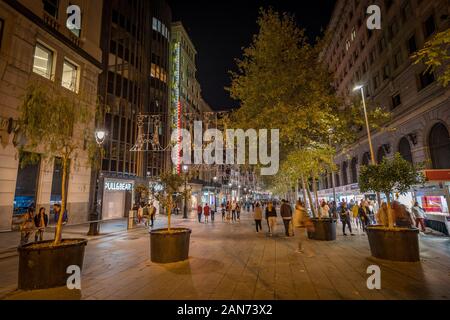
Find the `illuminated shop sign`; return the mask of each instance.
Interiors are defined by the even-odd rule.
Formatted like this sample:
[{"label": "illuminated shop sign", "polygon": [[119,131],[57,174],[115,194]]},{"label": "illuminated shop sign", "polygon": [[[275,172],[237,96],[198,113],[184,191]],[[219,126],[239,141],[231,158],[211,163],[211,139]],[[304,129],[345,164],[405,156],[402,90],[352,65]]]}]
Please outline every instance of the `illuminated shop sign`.
[{"label": "illuminated shop sign", "polygon": [[133,190],[133,186],[131,183],[113,182],[106,182],[105,185],[105,190],[108,191],[131,191]]},{"label": "illuminated shop sign", "polygon": [[[180,66],[181,58],[181,47],[179,42],[175,42],[173,50],[173,79],[172,100],[173,116],[172,121],[172,125],[178,132],[178,139],[181,143],[181,129],[182,125],[181,120],[182,108],[180,98],[180,74],[181,70]],[[181,156],[179,148],[179,144],[177,144],[178,156],[177,167],[177,172],[181,174]]]}]

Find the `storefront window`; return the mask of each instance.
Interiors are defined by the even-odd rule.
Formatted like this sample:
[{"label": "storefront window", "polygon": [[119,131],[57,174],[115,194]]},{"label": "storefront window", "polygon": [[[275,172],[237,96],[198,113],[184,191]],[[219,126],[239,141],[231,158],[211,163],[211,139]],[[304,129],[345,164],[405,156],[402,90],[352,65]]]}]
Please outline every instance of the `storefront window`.
[{"label": "storefront window", "polygon": [[[63,168],[62,159],[60,158],[55,158],[53,174],[52,183],[52,189],[51,193],[50,202],[51,206],[56,203],[60,204],[62,201],[62,182]],[[70,179],[66,179],[66,191],[68,186],[68,180]],[[66,195],[66,200],[67,198],[67,193]]]},{"label": "storefront window", "polygon": [[36,205],[37,186],[38,184],[40,164],[40,160],[31,162],[25,159],[30,159],[30,153],[26,153],[20,158],[14,201],[14,213],[19,215],[25,213],[29,207],[35,207]]}]

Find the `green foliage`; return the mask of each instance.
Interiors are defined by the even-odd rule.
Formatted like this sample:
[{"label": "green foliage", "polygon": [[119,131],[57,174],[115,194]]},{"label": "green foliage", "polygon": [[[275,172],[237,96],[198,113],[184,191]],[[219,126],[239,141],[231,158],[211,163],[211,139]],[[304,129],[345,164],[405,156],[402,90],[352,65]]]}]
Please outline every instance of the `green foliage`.
[{"label": "green foliage", "polygon": [[171,171],[166,171],[161,174],[158,183],[152,184],[149,189],[150,195],[160,203],[167,210],[168,218],[168,229],[171,233],[171,215],[172,205],[178,197],[188,196],[188,192],[179,193],[179,191],[185,183],[184,177],[175,173]]},{"label": "green foliage", "polygon": [[240,108],[231,116],[231,123],[236,127],[244,129],[252,128],[257,129],[280,129],[280,138],[283,145],[301,143],[305,145],[312,141],[322,140],[329,127],[337,120],[333,111],[339,104],[331,86],[331,76],[319,61],[320,46],[311,46],[302,30],[296,26],[294,17],[287,14],[280,14],[270,9],[266,11],[262,10],[258,21],[259,33],[254,36],[253,42],[248,48],[244,49],[243,60],[237,60],[238,72],[232,74],[232,83],[229,89],[231,96],[240,102]]},{"label": "green foliage", "polygon": [[449,84],[450,80],[450,71],[449,64],[450,58],[449,54],[450,48],[450,29],[446,29],[445,31],[438,33],[432,37],[432,39],[427,42],[424,47],[411,57],[415,60],[415,64],[423,63],[427,66],[428,70],[431,70],[435,72],[440,70],[440,68],[443,68],[443,73],[439,76],[439,80],[445,88]]},{"label": "green foliage", "polygon": [[[18,149],[23,163],[36,161],[36,154],[43,159],[52,160],[57,157],[61,157],[63,170],[62,179],[62,197],[61,212],[65,212],[67,188],[66,183],[69,169],[70,161],[76,161],[79,150],[86,149],[89,153],[93,150],[91,146],[94,139],[92,117],[88,105],[83,102],[81,96],[66,92],[59,88],[53,87],[46,82],[36,81],[29,84],[19,111],[20,115],[18,120],[19,128],[18,133],[24,142]],[[61,244],[63,215],[60,214],[56,229],[54,245]],[[96,157],[94,153],[90,158]]]},{"label": "green foliage", "polygon": [[363,166],[360,171],[359,184],[361,192],[377,192],[384,193],[389,199],[391,193],[396,192],[394,193],[404,194],[410,190],[415,185],[423,184],[425,180],[423,175],[420,171],[407,161],[398,153],[396,153],[393,159],[384,158],[380,164],[374,165]]},{"label": "green foliage", "polygon": [[[88,106],[80,102],[80,99],[71,94],[65,94],[60,90],[50,87],[39,82],[33,82],[28,87],[22,104],[20,108],[20,114],[18,122],[19,126],[19,131],[26,143],[20,147],[21,150],[32,151],[40,154],[44,158],[49,158],[60,157],[70,159],[76,158],[78,150],[85,148],[86,141],[93,142],[92,116]],[[77,135],[73,133],[82,133]]]}]

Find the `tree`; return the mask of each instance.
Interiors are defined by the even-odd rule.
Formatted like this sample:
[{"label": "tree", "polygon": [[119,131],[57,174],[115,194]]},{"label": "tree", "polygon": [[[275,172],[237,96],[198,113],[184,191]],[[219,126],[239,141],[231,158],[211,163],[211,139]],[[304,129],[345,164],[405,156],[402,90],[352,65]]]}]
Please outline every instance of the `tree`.
[{"label": "tree", "polygon": [[[81,150],[86,149],[90,160],[96,156],[89,153],[90,150],[96,150],[91,145],[95,144],[94,139],[92,114],[87,103],[78,96],[68,92],[64,92],[59,88],[54,88],[44,83],[37,81],[28,85],[23,102],[20,108],[20,115],[18,120],[19,132],[24,141],[19,150],[22,155],[27,155],[27,151],[39,154],[42,159],[52,160],[57,157],[61,158],[62,166],[62,195],[61,212],[56,227],[54,246],[61,244],[63,218],[66,207],[66,196],[67,192],[66,185],[70,161],[76,161]],[[35,161],[34,157],[30,157],[24,161]]]},{"label": "tree", "polygon": [[184,185],[184,177],[170,171],[166,171],[161,174],[158,183],[152,184],[149,190],[151,196],[157,200],[167,211],[168,219],[168,232],[171,233],[171,220],[172,206],[177,197],[187,196],[188,192],[179,193],[180,188]]},{"label": "tree", "polygon": [[389,228],[393,230],[394,224],[394,219],[391,210],[391,194],[394,193],[404,194],[410,190],[415,185],[423,184],[425,180],[423,174],[409,162],[404,159],[403,158],[400,153],[396,153],[393,159],[384,158],[382,162],[376,165],[362,166],[360,171],[359,184],[361,192],[376,192],[383,193],[386,195],[388,207]]},{"label": "tree", "polygon": [[[314,144],[306,148],[301,148],[291,152],[283,162],[279,174],[274,178],[273,187],[274,193],[291,188],[300,180],[304,186],[304,188],[307,193],[313,215],[321,217],[319,212],[318,214],[315,208],[318,208],[318,195],[316,182],[320,175],[335,169],[335,165],[332,160],[335,150],[326,145]],[[309,181],[311,181],[312,188],[314,193],[315,201],[313,201],[310,190]]]},{"label": "tree", "polygon": [[450,29],[446,29],[446,30],[435,35],[425,44],[423,48],[413,55],[412,57],[415,61],[415,64],[424,63],[427,67],[429,71],[438,72],[442,67],[442,75],[439,76],[439,80],[445,88],[449,84],[450,80],[450,70],[449,66],[450,58],[449,54],[450,48]]}]

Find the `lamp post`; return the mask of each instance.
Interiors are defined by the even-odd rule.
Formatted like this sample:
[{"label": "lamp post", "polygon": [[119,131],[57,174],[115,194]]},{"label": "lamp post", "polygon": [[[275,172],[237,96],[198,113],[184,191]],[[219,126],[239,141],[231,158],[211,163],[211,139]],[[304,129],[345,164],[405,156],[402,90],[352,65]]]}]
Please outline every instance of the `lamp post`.
[{"label": "lamp post", "polygon": [[[102,154],[101,149],[106,139],[107,135],[107,131],[103,129],[97,129],[95,132],[95,138],[97,145],[97,164],[95,168],[95,185],[93,199],[93,206],[92,211],[90,215],[90,221],[96,221],[100,220],[100,212],[99,208],[100,208],[98,201],[98,197],[100,182],[100,173],[102,161]],[[99,233],[99,222],[92,222],[90,226],[88,234],[90,236],[97,236]]]},{"label": "lamp post", "polygon": [[[366,127],[367,132],[370,151],[371,157],[371,161],[374,166],[378,163],[376,163],[375,155],[372,142],[371,134],[368,116],[367,111],[366,103],[365,101],[364,86],[363,85],[359,85],[354,88],[354,91],[360,91],[361,93],[363,105]],[[381,207],[381,198],[379,193],[377,193],[377,198],[378,206]]]},{"label": "lamp post", "polygon": [[188,219],[187,204],[187,186],[188,172],[189,168],[187,165],[183,165],[182,169],[184,174],[184,200],[183,217],[184,219]]}]

